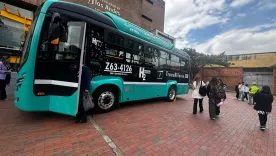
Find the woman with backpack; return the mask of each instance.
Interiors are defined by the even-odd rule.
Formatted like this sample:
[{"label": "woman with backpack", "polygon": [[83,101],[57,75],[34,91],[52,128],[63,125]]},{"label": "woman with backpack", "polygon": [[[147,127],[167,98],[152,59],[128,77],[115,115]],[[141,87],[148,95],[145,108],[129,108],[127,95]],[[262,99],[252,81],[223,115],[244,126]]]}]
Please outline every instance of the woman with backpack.
[{"label": "woman with backpack", "polygon": [[254,97],[256,104],[254,107],[254,109],[258,112],[260,124],[260,130],[264,130],[266,129],[267,115],[271,112],[272,108],[272,104],[274,100],[273,96],[271,92],[271,90],[269,86],[263,86],[261,91],[256,93]]},{"label": "woman with backpack", "polygon": [[210,118],[211,120],[215,120],[216,116],[220,114],[220,108],[216,105],[219,104],[220,102],[224,102],[226,98],[226,94],[224,89],[222,85],[218,83],[218,79],[215,77],[213,77],[210,82],[207,90],[207,94],[209,98],[209,112]]},{"label": "woman with backpack", "polygon": [[199,90],[200,92],[200,88],[205,86],[205,84],[201,79],[200,77],[196,77],[192,85],[193,93],[192,91],[192,96],[194,100],[193,110],[193,114],[197,114],[197,103],[199,102],[200,113],[202,113],[204,109],[203,108],[203,98],[204,98],[201,94],[200,96]]}]

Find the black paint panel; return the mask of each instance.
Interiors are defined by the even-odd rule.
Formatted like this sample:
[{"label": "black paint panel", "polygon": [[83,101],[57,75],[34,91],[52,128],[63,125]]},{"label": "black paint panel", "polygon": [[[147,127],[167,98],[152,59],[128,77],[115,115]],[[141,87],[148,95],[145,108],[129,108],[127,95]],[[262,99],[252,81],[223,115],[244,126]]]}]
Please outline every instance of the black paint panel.
[{"label": "black paint panel", "polygon": [[73,4],[61,2],[55,2],[48,8],[57,8],[67,10],[71,12],[77,13],[88,17],[110,26],[116,28],[115,24],[114,24],[110,18],[94,10],[84,6],[80,5]]},{"label": "black paint panel", "polygon": [[35,84],[34,87],[34,92],[37,96],[37,93],[42,92],[46,94],[44,95],[48,95],[65,96],[70,96],[76,92],[78,88],[71,87],[61,86],[46,84]]}]

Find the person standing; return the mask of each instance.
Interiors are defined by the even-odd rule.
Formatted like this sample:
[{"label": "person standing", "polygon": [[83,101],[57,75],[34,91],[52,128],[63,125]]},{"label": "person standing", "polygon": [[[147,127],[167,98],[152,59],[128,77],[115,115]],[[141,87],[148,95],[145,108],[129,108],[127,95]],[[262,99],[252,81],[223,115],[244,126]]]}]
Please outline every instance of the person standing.
[{"label": "person standing", "polygon": [[242,91],[244,84],[244,82],[241,82],[243,83],[239,85],[239,100],[242,100],[243,94],[243,89]]},{"label": "person standing", "polygon": [[243,90],[244,95],[242,99],[243,102],[245,98],[248,102],[248,100],[249,88],[247,83],[243,88],[242,90]]},{"label": "person standing", "polygon": [[87,113],[84,109],[83,104],[83,98],[85,95],[86,94],[90,94],[90,90],[91,76],[91,72],[88,66],[83,65],[82,68],[82,72],[81,79],[79,99],[78,112],[76,115],[76,122],[85,123],[87,122]]},{"label": "person standing", "polygon": [[272,108],[272,104],[274,100],[273,96],[271,92],[271,90],[269,86],[263,86],[261,91],[256,93],[254,98],[256,102],[256,106],[255,104],[254,109],[258,112],[260,124],[260,128],[261,130],[265,130],[266,128],[267,119],[267,115],[271,112]]},{"label": "person standing", "polygon": [[203,98],[204,98],[201,94],[200,96],[199,90],[201,86],[205,86],[205,84],[201,79],[200,77],[196,77],[195,80],[192,85],[193,90],[192,95],[193,99],[194,97],[193,113],[193,114],[197,114],[197,105],[198,101],[199,103],[200,112],[202,113],[204,109],[203,108]]},{"label": "person standing", "polygon": [[7,57],[3,56],[0,61],[0,100],[8,100],[7,98],[6,89],[5,89],[7,84],[6,81],[6,77],[9,72],[8,69],[9,65],[8,67],[8,61]]},{"label": "person standing", "polygon": [[248,104],[254,104],[254,100],[255,102],[254,98],[255,94],[259,91],[259,88],[257,86],[255,82],[253,82],[252,85],[249,90],[249,99]]},{"label": "person standing", "polygon": [[239,97],[239,87],[241,84],[242,83],[238,83],[238,86],[237,84],[235,88],[236,94],[236,98],[238,101]]}]

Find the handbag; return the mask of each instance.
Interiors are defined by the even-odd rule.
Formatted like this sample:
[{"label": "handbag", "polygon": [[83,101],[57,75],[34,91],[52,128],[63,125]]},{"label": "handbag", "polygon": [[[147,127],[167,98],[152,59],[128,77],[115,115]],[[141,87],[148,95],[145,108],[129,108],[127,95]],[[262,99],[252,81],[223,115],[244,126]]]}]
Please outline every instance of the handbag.
[{"label": "handbag", "polygon": [[95,104],[94,106],[93,100],[91,95],[88,94],[90,93],[84,93],[83,100],[83,105],[84,111],[88,111],[92,109],[93,107],[94,109]]},{"label": "handbag", "polygon": [[199,90],[199,94],[204,97],[205,95],[206,97],[207,92],[207,88],[204,86],[202,86],[202,80],[200,86]]}]

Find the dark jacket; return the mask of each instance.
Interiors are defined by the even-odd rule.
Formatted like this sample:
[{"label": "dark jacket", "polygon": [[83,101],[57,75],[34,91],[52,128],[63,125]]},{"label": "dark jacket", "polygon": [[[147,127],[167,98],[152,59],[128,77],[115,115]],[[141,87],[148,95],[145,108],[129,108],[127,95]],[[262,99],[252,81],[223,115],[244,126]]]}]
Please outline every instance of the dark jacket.
[{"label": "dark jacket", "polygon": [[207,93],[206,91],[206,93],[209,99],[210,90],[210,86],[209,84],[206,88]]},{"label": "dark jacket", "polygon": [[9,86],[11,78],[11,74],[9,72],[6,76],[5,81],[7,86],[8,84]]},{"label": "dark jacket", "polygon": [[90,92],[91,75],[91,72],[89,68],[90,67],[84,66],[82,66],[82,70],[81,81],[81,85],[80,90],[82,91],[89,90]]},{"label": "dark jacket", "polygon": [[273,95],[265,93],[264,91],[260,91],[262,92],[257,92],[254,97],[254,99],[256,103],[256,105],[254,107],[255,111],[256,110],[267,112],[271,112],[272,108],[272,104],[274,100]]},{"label": "dark jacket", "polygon": [[239,92],[239,88],[237,87],[240,85],[236,85],[235,90],[237,92]]},{"label": "dark jacket", "polygon": [[226,94],[223,88],[223,85],[218,85],[215,87],[211,88],[209,84],[207,87],[207,94],[209,98],[209,103],[215,104],[219,104],[217,103],[221,102],[222,99],[226,99]]}]

